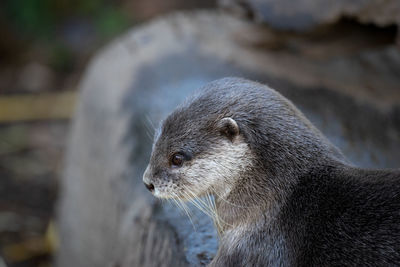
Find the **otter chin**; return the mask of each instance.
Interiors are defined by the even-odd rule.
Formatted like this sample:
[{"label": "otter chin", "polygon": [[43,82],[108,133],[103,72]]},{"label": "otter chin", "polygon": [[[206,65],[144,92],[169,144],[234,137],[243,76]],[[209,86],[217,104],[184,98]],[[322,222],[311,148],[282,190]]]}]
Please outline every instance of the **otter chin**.
[{"label": "otter chin", "polygon": [[396,170],[365,170],[353,166],[333,144],[287,99],[274,90],[262,84],[238,78],[224,78],[208,84],[174,110],[162,123],[155,136],[151,157],[143,177],[144,184],[156,197],[190,201],[206,196],[214,199],[212,216],[220,234],[219,250],[209,266],[314,266],[393,265],[400,264],[400,172]]}]

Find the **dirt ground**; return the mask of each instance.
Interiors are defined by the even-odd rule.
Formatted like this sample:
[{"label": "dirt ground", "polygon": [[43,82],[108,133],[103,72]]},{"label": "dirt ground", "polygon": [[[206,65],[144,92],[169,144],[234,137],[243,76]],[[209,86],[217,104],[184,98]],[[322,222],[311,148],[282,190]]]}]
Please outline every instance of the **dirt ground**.
[{"label": "dirt ground", "polygon": [[60,173],[62,169],[62,159],[67,137],[69,121],[46,121],[44,122],[20,123],[0,126],[0,243],[2,254],[10,266],[47,266],[53,247],[47,245],[50,241],[46,234],[50,230],[49,226],[55,215],[55,205],[57,197],[57,190]]}]

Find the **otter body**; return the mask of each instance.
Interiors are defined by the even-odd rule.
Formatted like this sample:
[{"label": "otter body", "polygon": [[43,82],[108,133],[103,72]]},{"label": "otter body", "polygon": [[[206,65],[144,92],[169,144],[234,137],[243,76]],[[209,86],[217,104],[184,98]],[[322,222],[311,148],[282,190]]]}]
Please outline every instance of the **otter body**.
[{"label": "otter body", "polygon": [[261,84],[238,78],[225,78],[209,84],[167,117],[156,136],[150,161],[143,178],[147,188],[157,197],[190,200],[213,194],[215,201],[214,220],[220,234],[220,245],[217,254],[209,266],[377,266],[400,265],[400,172],[395,170],[365,170],[354,167],[345,158],[304,116],[291,102],[275,91]]}]

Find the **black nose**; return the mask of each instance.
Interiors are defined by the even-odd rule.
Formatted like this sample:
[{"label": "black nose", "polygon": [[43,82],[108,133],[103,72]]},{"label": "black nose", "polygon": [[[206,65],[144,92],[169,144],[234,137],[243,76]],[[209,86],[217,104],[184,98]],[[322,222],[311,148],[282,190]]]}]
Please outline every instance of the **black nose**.
[{"label": "black nose", "polygon": [[152,192],[154,191],[154,185],[152,183],[148,184],[144,183],[147,189]]}]

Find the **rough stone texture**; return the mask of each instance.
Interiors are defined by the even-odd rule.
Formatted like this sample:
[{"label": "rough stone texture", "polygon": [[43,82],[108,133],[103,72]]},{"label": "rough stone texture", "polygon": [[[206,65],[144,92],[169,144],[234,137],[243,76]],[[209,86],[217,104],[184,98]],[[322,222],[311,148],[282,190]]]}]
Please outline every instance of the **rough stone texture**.
[{"label": "rough stone texture", "polygon": [[387,26],[393,24],[400,25],[400,2],[397,0],[339,0],[332,1],[328,0],[229,0],[219,0],[221,6],[247,14],[251,14],[258,21],[264,22],[278,29],[304,30],[320,24],[331,23],[336,21],[343,17],[351,17],[363,23],[373,23],[380,26]]},{"label": "rough stone texture", "polygon": [[[211,260],[217,248],[216,234],[209,219],[192,207],[193,223],[173,205],[159,202],[150,195],[142,184],[141,177],[150,155],[153,127],[171,110],[191,92],[207,82],[226,76],[239,76],[267,83],[294,101],[319,128],[357,165],[365,167],[399,167],[400,149],[400,52],[386,42],[370,46],[370,41],[377,38],[359,30],[345,36],[340,35],[327,40],[316,36],[279,35],[259,26],[216,12],[196,12],[171,15],[134,29],[100,52],[90,65],[82,83],[82,92],[72,131],[61,195],[59,215],[61,246],[56,264],[61,267],[74,266],[202,266]],[[364,39],[354,48],[357,33]]]}]

